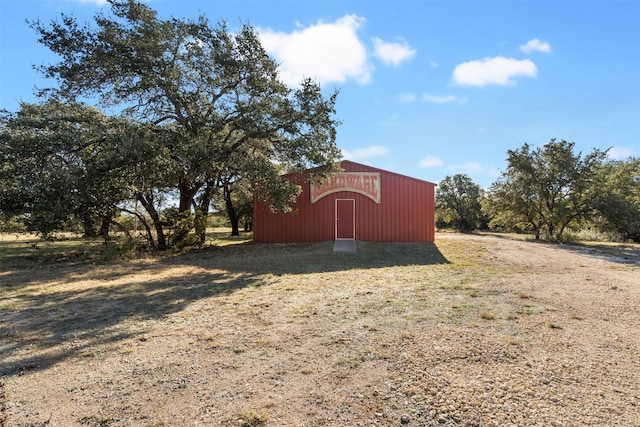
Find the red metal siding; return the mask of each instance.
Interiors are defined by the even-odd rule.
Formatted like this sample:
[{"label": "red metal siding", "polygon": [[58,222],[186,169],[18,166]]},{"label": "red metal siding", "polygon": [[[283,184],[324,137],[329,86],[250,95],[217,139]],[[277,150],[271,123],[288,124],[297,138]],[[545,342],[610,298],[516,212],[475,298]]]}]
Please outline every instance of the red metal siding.
[{"label": "red metal siding", "polygon": [[324,197],[311,205],[309,183],[302,183],[303,190],[292,213],[272,213],[259,202],[254,201],[254,242],[315,242],[335,239],[335,217],[336,199],[355,199],[355,238],[359,240],[385,242],[405,242],[416,241],[433,242],[435,235],[435,211],[434,202],[435,184],[344,160],[341,167],[347,172],[380,172],[380,204],[361,194],[348,191],[340,191]]}]

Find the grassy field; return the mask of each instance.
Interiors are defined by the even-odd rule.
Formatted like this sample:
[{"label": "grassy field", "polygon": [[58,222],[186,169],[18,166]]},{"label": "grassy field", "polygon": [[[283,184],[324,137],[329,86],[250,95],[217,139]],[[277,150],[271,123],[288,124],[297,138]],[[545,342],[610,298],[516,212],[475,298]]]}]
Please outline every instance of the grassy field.
[{"label": "grassy field", "polygon": [[[84,238],[72,233],[59,233],[50,239],[42,239],[32,233],[0,233],[0,263],[14,262],[19,263],[24,262],[28,264],[36,263],[40,264],[55,263],[108,261],[112,259],[137,257],[136,253],[123,249],[125,242],[121,235],[117,235],[107,242],[99,238]],[[251,241],[251,233],[243,233],[239,236],[231,236],[230,228],[221,227],[213,229],[208,229],[205,246],[223,246]]]}]

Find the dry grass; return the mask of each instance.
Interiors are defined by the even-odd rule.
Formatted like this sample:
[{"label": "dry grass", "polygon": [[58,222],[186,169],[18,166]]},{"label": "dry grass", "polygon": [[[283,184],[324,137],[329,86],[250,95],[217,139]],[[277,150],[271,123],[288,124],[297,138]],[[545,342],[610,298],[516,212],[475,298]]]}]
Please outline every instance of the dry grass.
[{"label": "dry grass", "polygon": [[[592,311],[603,304],[632,302],[637,296],[629,285],[638,269],[634,264],[616,263],[590,267],[590,260],[601,262],[603,254],[584,254],[569,248],[477,236],[440,235],[436,244],[415,243],[387,244],[359,242],[357,253],[332,253],[332,242],[294,245],[257,245],[215,237],[226,244],[184,253],[117,261],[91,256],[64,262],[50,255],[40,259],[35,251],[85,253],[87,242],[71,240],[51,242],[37,250],[26,242],[0,241],[0,370],[9,389],[15,425],[48,421],[50,416],[59,425],[110,423],[114,425],[348,425],[356,414],[363,420],[396,425],[402,414],[447,425],[451,418],[433,406],[446,390],[479,397],[491,388],[483,383],[488,377],[507,385],[512,375],[502,371],[519,372],[525,360],[545,372],[556,368],[542,365],[558,359],[587,377],[597,372],[599,359],[632,357],[638,344],[623,335],[636,321],[621,310],[606,306],[607,314]],[[474,411],[473,402],[460,398],[458,409],[479,425],[490,422]],[[620,343],[588,347],[586,339],[618,335]],[[564,362],[594,349],[600,351],[592,361]],[[526,368],[513,384],[530,384],[533,368]],[[501,423],[522,424],[518,419],[498,416]],[[442,400],[457,408],[454,394]],[[563,334],[571,334],[572,344],[567,348]],[[624,399],[616,410],[634,403]],[[573,376],[564,382],[578,388]],[[592,331],[598,327],[606,328],[600,336]],[[593,396],[586,387],[583,399]],[[569,402],[568,410],[580,411]]]}]

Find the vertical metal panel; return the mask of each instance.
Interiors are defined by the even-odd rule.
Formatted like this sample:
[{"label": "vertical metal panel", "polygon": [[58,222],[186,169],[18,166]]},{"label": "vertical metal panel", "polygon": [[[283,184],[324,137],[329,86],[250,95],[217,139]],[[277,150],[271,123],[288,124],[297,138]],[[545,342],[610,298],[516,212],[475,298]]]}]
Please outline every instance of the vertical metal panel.
[{"label": "vertical metal panel", "polygon": [[335,200],[340,199],[355,199],[355,232],[357,240],[374,241],[418,241],[433,242],[435,237],[435,184],[344,160],[341,167],[347,172],[380,172],[380,205],[360,193],[346,191],[336,192],[324,197],[313,204],[310,203],[310,188],[307,182],[302,183],[303,190],[297,202],[293,213],[272,213],[259,202],[254,201],[254,242],[309,242],[333,240],[335,236]]}]

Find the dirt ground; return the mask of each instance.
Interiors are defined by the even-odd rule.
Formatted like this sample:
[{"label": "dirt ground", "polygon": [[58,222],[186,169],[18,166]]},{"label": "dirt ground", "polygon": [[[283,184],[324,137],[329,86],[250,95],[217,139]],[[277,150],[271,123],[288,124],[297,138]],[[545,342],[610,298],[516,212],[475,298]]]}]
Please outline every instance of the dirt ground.
[{"label": "dirt ground", "polygon": [[528,242],[493,236],[438,233],[436,244],[381,244],[358,242],[357,253],[332,253],[332,242],[309,245],[238,245],[161,258],[107,263],[8,264],[0,266],[0,426],[13,426],[549,426],[640,426],[640,247],[585,247]]}]

